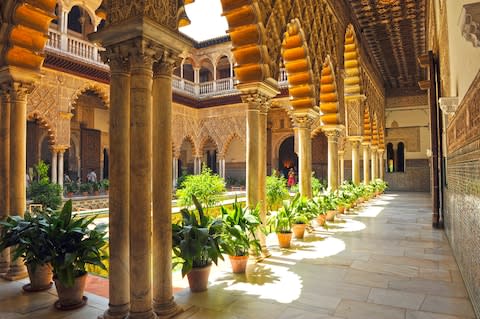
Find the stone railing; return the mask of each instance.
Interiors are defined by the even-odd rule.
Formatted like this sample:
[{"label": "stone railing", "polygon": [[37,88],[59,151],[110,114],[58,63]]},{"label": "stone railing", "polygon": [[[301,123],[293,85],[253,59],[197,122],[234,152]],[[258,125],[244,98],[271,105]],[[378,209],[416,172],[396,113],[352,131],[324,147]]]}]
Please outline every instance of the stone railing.
[{"label": "stone railing", "polygon": [[230,95],[239,93],[234,86],[234,78],[227,78],[218,80],[199,83],[195,83],[185,79],[179,77],[174,75],[172,79],[172,86],[174,91],[178,93],[188,95],[199,98],[206,98],[218,96],[223,96]]},{"label": "stone railing", "polygon": [[103,49],[96,46],[90,42],[79,38],[79,37],[72,34],[67,34],[61,33],[57,30],[53,29],[49,29],[49,39],[46,46],[46,52],[50,51],[59,55],[71,57],[86,63],[95,65],[99,67],[108,69],[108,65],[105,65],[102,61],[99,52],[103,50]]}]

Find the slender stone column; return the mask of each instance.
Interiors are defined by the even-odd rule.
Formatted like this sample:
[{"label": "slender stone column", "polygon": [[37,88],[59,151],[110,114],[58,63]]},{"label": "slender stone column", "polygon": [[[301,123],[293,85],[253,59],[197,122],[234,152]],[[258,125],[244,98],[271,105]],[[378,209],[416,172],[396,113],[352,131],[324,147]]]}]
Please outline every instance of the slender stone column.
[{"label": "slender stone column", "polygon": [[109,176],[109,210],[110,214],[109,223],[109,307],[103,315],[104,319],[123,319],[128,315],[130,302],[130,263],[129,259],[130,253],[129,213],[130,175],[130,65],[126,52],[120,52],[121,46],[109,48],[103,58],[110,66],[111,77],[110,82],[109,142],[110,147]]},{"label": "slender stone column", "polygon": [[317,114],[311,112],[307,113],[294,113],[293,119],[295,127],[294,129],[298,146],[299,170],[299,190],[301,195],[308,198],[312,198],[312,187],[311,183],[312,173],[312,157],[311,126]]},{"label": "slender stone column", "polygon": [[379,167],[378,178],[379,178],[383,180],[384,178],[385,166],[385,162],[383,157],[384,151],[383,149],[379,149],[378,152],[379,163]]},{"label": "slender stone column", "polygon": [[363,149],[363,166],[364,178],[363,183],[366,185],[370,183],[370,155],[369,150],[370,144],[368,143],[362,143]]},{"label": "slender stone column", "polygon": [[[9,94],[7,90],[2,90],[0,110],[0,219],[2,219],[9,215],[9,204],[10,182],[9,184],[10,176],[10,113],[11,107]],[[0,254],[0,273],[3,274],[7,272],[10,265],[10,249],[4,249]]]},{"label": "slender stone column", "polygon": [[377,177],[377,165],[378,167],[377,158],[377,146],[371,146],[371,180],[374,181]]},{"label": "slender stone column", "polygon": [[[26,209],[26,151],[27,97],[32,85],[20,83],[12,83],[10,96],[11,100],[10,135],[10,215],[23,216]],[[17,280],[29,276],[21,258],[10,263],[10,268],[4,278],[10,280]]]},{"label": "slender stone column", "polygon": [[351,139],[352,151],[352,179],[353,183],[357,185],[360,184],[360,158],[359,153],[360,143],[360,139]]},{"label": "slender stone column", "polygon": [[174,157],[172,159],[172,184],[173,188],[175,188],[177,183],[178,177],[178,158]]},{"label": "slender stone column", "polygon": [[51,183],[56,184],[58,183],[58,177],[57,179],[58,169],[58,165],[57,167],[58,159],[58,151],[56,148],[52,147],[51,150]]},{"label": "slender stone column", "polygon": [[339,163],[339,185],[343,184],[342,183],[345,179],[345,166],[344,153],[346,153],[342,150],[340,151],[338,151]]},{"label": "slender stone column", "polygon": [[154,64],[153,97],[153,164],[155,168],[152,175],[153,189],[153,263],[155,268],[153,274],[153,307],[156,314],[161,318],[169,318],[182,311],[177,305],[174,300],[172,289],[172,217],[172,162],[164,159],[172,159],[172,81],[173,61],[168,58],[168,52],[164,52],[164,59]]},{"label": "slender stone column", "polygon": [[222,156],[219,160],[219,176],[223,178],[224,179],[226,178],[225,163],[226,165],[225,160],[225,158],[223,157]]},{"label": "slender stone column", "polygon": [[202,168],[202,161],[201,157],[197,155],[197,156],[194,157],[194,174],[196,175],[201,174]]},{"label": "slender stone column", "polygon": [[64,154],[65,150],[64,149],[60,149],[58,153],[58,183],[62,188],[63,190],[64,176]]},{"label": "slender stone column", "polygon": [[258,192],[259,186],[258,172],[260,168],[259,161],[260,155],[258,135],[259,127],[259,111],[257,105],[253,103],[249,103],[247,113],[247,143],[246,147],[247,157],[246,187],[247,199],[247,206],[251,208],[255,208],[259,201],[259,196]]},{"label": "slender stone column", "polygon": [[[152,262],[151,258],[152,246],[152,126],[152,77],[153,53],[148,48],[147,42],[143,40],[135,40],[136,50],[131,53],[130,112],[130,201],[130,261],[130,310],[129,319],[148,319],[157,317],[152,308]],[[167,148],[172,148],[170,143]]]},{"label": "slender stone column", "polygon": [[338,143],[340,135],[341,129],[335,127],[323,128],[328,140],[328,188],[333,191],[338,189],[338,167],[339,163],[338,158]]}]

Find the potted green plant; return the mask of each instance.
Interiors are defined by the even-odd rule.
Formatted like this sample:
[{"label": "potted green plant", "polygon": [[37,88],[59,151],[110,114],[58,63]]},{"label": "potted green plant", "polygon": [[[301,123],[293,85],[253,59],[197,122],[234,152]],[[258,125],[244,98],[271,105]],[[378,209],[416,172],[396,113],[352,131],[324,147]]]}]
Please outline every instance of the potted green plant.
[{"label": "potted green plant", "polygon": [[280,248],[289,248],[292,236],[292,225],[294,218],[294,214],[293,207],[288,201],[284,201],[283,206],[276,212],[274,212],[270,215],[267,223],[273,228],[277,235],[278,240]]},{"label": "potted green plant", "polygon": [[61,205],[62,201],[62,189],[60,185],[50,182],[48,174],[49,165],[41,161],[35,166],[35,176],[33,180],[28,188],[27,193],[27,197],[31,199],[33,204],[41,204],[44,209],[46,208],[57,209]]},{"label": "potted green plant", "polygon": [[59,299],[55,304],[56,308],[62,310],[70,310],[81,306],[86,303],[86,297],[83,296],[87,275],[86,266],[88,264],[100,267],[102,269],[106,270],[103,260],[107,258],[102,249],[107,244],[106,233],[106,224],[92,225],[96,217],[82,217],[72,216],[72,201],[68,200],[64,205],[62,210],[45,215],[46,223],[42,227],[43,230],[49,243],[49,256],[53,269],[54,279]]},{"label": "potted green plant", "polygon": [[300,193],[297,193],[290,203],[290,205],[292,208],[293,217],[292,222],[292,229],[294,237],[298,239],[303,239],[305,230],[310,220],[314,218],[315,214],[312,214],[312,207],[307,198],[301,197]]},{"label": "potted green plant", "polygon": [[76,183],[72,182],[68,183],[64,183],[66,184],[64,185],[67,196],[68,197],[72,197],[74,193],[76,193],[78,190],[78,185]]},{"label": "potted green plant", "polygon": [[80,193],[84,196],[88,196],[88,195],[92,190],[92,188],[91,183],[81,183],[79,187]]},{"label": "potted green plant", "polygon": [[205,291],[207,288],[209,275],[212,261],[217,264],[219,258],[223,260],[220,247],[221,247],[223,222],[220,218],[215,219],[205,215],[202,207],[196,197],[192,195],[192,200],[196,206],[197,212],[191,211],[185,208],[181,210],[182,219],[179,224],[172,224],[172,246],[175,257],[173,265],[175,267],[180,264],[182,267],[182,276],[187,275],[191,291],[196,292]]},{"label": "potted green plant", "polygon": [[101,182],[90,182],[91,186],[91,190],[93,193],[93,195],[98,196],[99,194],[100,189],[102,185]]},{"label": "potted green plant", "polygon": [[28,292],[48,290],[52,285],[52,268],[50,263],[51,259],[49,252],[49,243],[43,228],[46,222],[44,216],[40,214],[34,215],[26,212],[24,217],[16,216],[10,216],[4,221],[0,222],[1,227],[0,250],[1,251],[9,247],[14,247],[12,258],[14,260],[22,258],[27,268],[30,280],[30,284],[23,285],[23,289]]},{"label": "potted green plant", "polygon": [[109,180],[107,179],[105,179],[101,181],[101,185],[106,194],[108,195],[109,191]]},{"label": "potted green plant", "polygon": [[229,256],[231,263],[233,273],[245,273],[250,251],[258,254],[261,249],[259,241],[256,237],[256,232],[261,223],[259,215],[259,209],[242,208],[236,199],[231,210],[221,206],[221,213],[224,225],[222,237],[222,248]]},{"label": "potted green plant", "polygon": [[281,206],[285,199],[289,198],[289,194],[288,190],[286,186],[286,179],[278,175],[278,171],[275,170],[271,176],[266,176],[266,195],[267,203],[269,211],[275,210],[277,207]]}]

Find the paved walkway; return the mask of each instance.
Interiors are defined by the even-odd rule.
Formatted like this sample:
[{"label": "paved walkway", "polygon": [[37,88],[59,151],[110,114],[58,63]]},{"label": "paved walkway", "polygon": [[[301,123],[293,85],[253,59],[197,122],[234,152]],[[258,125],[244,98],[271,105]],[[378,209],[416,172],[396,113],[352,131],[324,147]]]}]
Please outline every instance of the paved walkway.
[{"label": "paved walkway", "polygon": [[[185,306],[186,310],[179,318],[184,319],[248,319],[252,318],[299,319],[327,318],[332,319],[346,318],[365,319],[444,319],[475,318],[471,305],[447,240],[443,232],[431,228],[430,198],[428,194],[412,193],[385,194],[350,215],[344,215],[327,229],[317,228],[302,241],[294,241],[292,248],[287,250],[279,250],[274,236],[268,236],[272,257],[259,264],[250,264],[246,275],[234,275],[230,273],[228,263],[223,263],[214,269],[210,277],[211,283],[207,292],[194,294],[189,292],[186,281],[174,274],[174,283],[177,302]],[[31,319],[42,318],[96,318],[107,306],[107,299],[88,293],[89,306],[72,312],[56,312],[51,305],[56,299],[54,290],[35,294],[23,294],[20,289],[22,283],[0,281],[0,319],[27,318]],[[90,290],[103,295],[102,284],[97,281],[95,289],[92,283]]]}]

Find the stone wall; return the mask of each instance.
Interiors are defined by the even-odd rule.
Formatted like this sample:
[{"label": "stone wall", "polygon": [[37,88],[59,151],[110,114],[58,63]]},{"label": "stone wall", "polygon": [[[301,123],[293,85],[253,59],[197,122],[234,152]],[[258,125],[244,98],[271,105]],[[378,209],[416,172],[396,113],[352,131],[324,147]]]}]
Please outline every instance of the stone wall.
[{"label": "stone wall", "polygon": [[457,110],[448,127],[447,185],[444,189],[444,219],[445,229],[468,291],[477,316],[480,318],[480,212],[480,121],[480,72]]},{"label": "stone wall", "polygon": [[401,172],[385,173],[384,178],[386,182],[388,182],[390,190],[399,191],[430,192],[430,178],[429,165],[428,160],[424,159],[407,159],[406,161],[405,172]]}]

